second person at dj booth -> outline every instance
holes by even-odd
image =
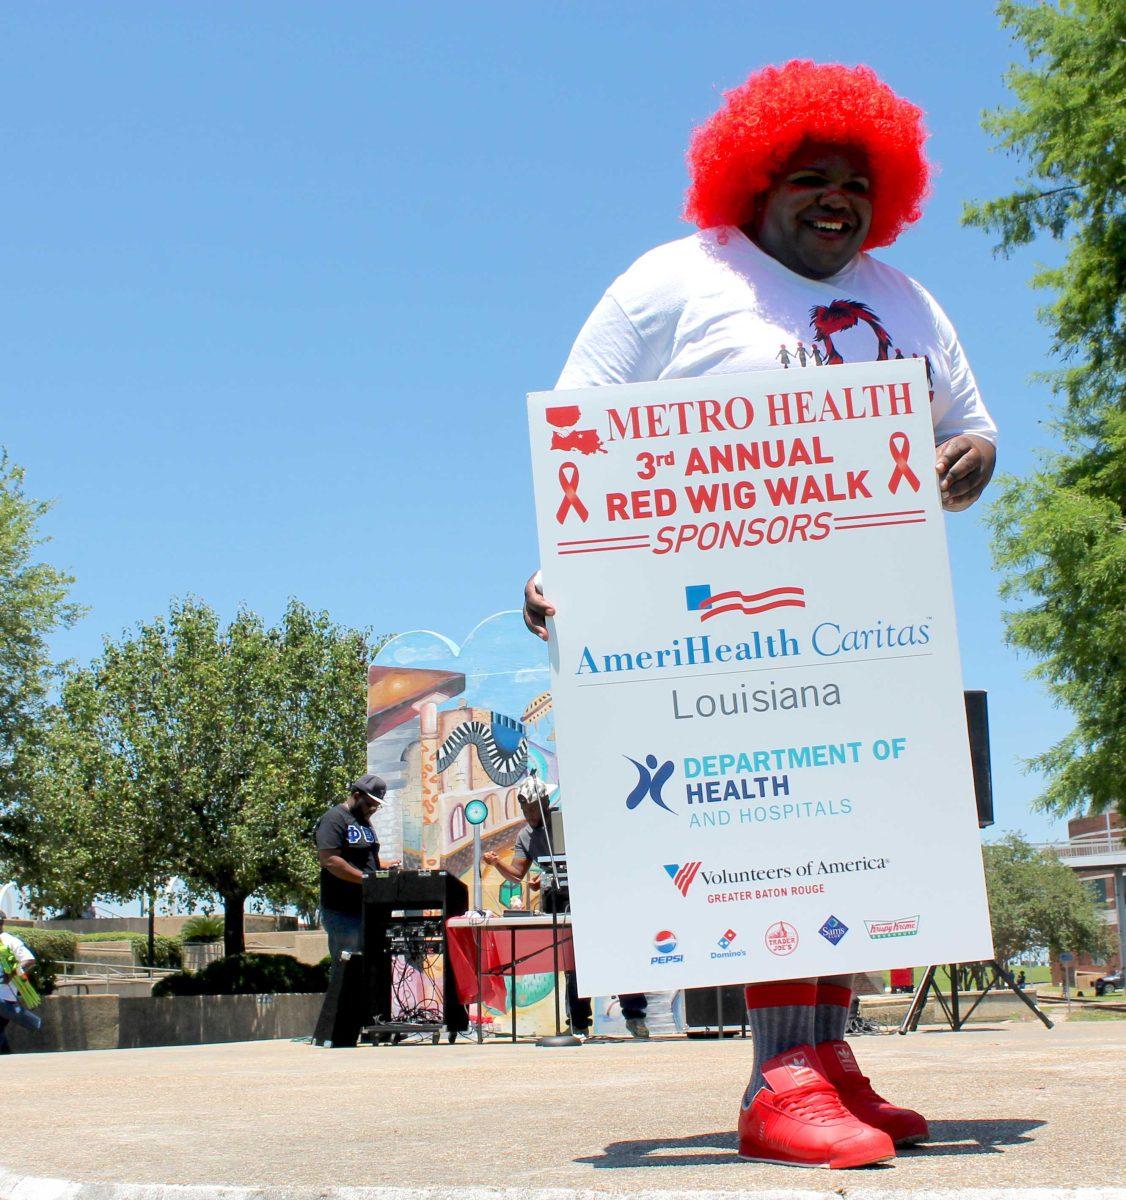
[[[482,861],[494,867],[507,879],[517,883],[522,882],[534,863],[550,854],[548,836],[544,824],[544,812],[549,811],[546,799],[541,803],[541,794],[531,781],[525,781],[517,793],[525,826],[517,836],[510,865],[504,863],[495,852],[484,852]],[[567,989],[566,994],[568,1019],[573,1033],[578,1036],[590,1036],[592,1013],[590,998],[579,996],[575,971],[568,971],[566,975]],[[648,1038],[649,1032],[646,1022],[647,999],[644,993],[619,995],[619,1001],[628,1031],[635,1038]],[[569,913],[569,890],[566,886],[556,889],[550,872],[545,871],[540,878],[541,906],[544,912]]]

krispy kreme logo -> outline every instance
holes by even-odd
[[[870,939],[879,940],[890,938],[913,936],[917,934],[919,927],[919,915],[891,920],[865,920],[865,925]]]

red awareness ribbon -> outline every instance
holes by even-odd
[[[562,524],[569,512],[573,510],[582,522],[586,522],[589,517],[589,511],[583,502],[579,499],[577,489],[579,481],[579,471],[577,465],[571,461],[566,461],[559,467],[558,478],[563,491],[564,498],[557,511],[556,516],[557,522]]]
[[[889,491],[893,494],[897,492],[901,482],[905,482],[913,491],[918,492],[921,485],[920,481],[909,465],[908,458],[910,451],[910,443],[906,434],[902,432],[894,432],[889,439],[889,448],[895,467],[889,481]]]

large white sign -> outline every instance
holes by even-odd
[[[544,592],[556,606],[551,648],[560,784],[565,808],[579,984],[587,995],[754,981],[992,957],[943,517],[935,476],[927,378],[920,360],[897,360],[530,395],[529,414]]]

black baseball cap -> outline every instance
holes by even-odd
[[[369,773],[364,775],[349,785],[349,790],[353,792],[360,792],[367,795],[376,800],[383,800],[387,787],[385,780],[378,775]]]

